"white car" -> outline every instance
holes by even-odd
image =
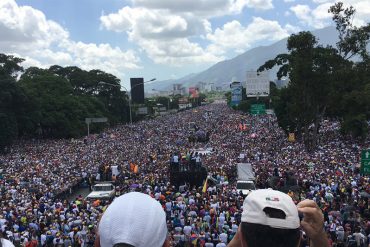
[[[100,183],[93,186],[93,191],[85,198],[91,200],[98,199],[102,200],[103,199],[111,199],[115,197],[115,189],[113,184],[109,183]]]

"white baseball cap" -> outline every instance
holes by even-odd
[[[149,196],[149,195],[137,192],[132,192],[123,195],[115,199],[111,205],[107,209],[103,215],[99,224],[100,243],[101,247],[111,247],[116,244],[121,243],[129,244],[138,247],[146,247],[150,246],[155,247],[162,247],[167,235],[166,215],[159,202]]]
[[[300,222],[297,208],[290,196],[282,192],[270,189],[261,189],[259,190],[253,191],[248,195],[244,201],[243,206],[243,210],[241,220],[243,222],[265,225],[269,226],[273,228],[286,229],[296,229],[300,227]],[[285,215],[285,218],[278,218],[271,216],[267,213],[266,214],[266,209],[275,209],[283,211]]]

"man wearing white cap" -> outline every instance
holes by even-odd
[[[308,200],[303,201],[296,206],[292,200],[288,195],[281,192],[269,189],[252,191],[244,201],[243,206],[243,211],[240,226],[237,233],[229,244],[228,247],[299,247],[301,237],[300,226],[311,240],[311,247],[328,247],[328,241],[323,227],[324,219],[322,212],[317,206],[315,202]],[[303,220],[300,222],[298,211],[304,215]]]
[[[106,247],[169,247],[169,241],[167,237],[167,231],[166,216],[164,211],[159,202],[149,196],[149,195],[137,192],[132,192],[123,195],[115,199],[111,205],[107,209],[103,215],[99,224],[98,235],[95,246]]]

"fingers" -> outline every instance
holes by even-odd
[[[318,208],[317,204],[312,200],[306,199],[302,201],[297,204],[298,209],[301,208],[309,207],[314,208]]]
[[[302,228],[310,238],[315,240],[316,241],[326,239],[323,230],[324,217],[322,212],[321,210],[314,201],[310,200],[304,200],[297,205],[298,211],[301,213],[303,213],[304,217],[302,221],[301,222],[301,226]]]
[[[304,221],[301,221],[301,226],[303,230],[308,234],[306,235],[309,235],[315,232],[315,229],[311,226],[312,225]]]
[[[319,216],[322,216],[321,210],[317,208],[307,207],[303,207],[305,208],[298,208],[298,210],[299,212],[304,214],[304,217],[309,217],[318,218],[322,218]]]
[[[297,207],[299,212],[304,214],[304,220],[308,221],[307,220],[312,218],[316,220],[314,221],[320,222],[322,221],[323,223],[323,215],[320,208],[317,205],[314,201],[306,199],[298,204]]]

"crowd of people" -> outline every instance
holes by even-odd
[[[99,219],[110,201],[89,201],[81,196],[69,201],[66,196],[84,181],[109,179],[113,176],[118,195],[133,191],[144,192],[160,202],[166,215],[167,225],[173,246],[226,246],[236,233],[241,220],[243,196],[237,193],[235,181],[237,164],[241,158],[254,166],[257,188],[269,188],[284,189],[287,174],[296,179],[296,186],[286,191],[296,203],[306,199],[312,199],[318,204],[325,216],[325,227],[331,246],[368,246],[370,235],[369,195],[370,191],[369,177],[359,173],[360,151],[370,147],[369,139],[362,143],[340,136],[338,122],[323,121],[319,136],[320,142],[316,151],[307,152],[301,142],[290,142],[272,114],[255,116],[232,110],[224,103],[216,103],[154,119],[107,129],[102,133],[75,140],[33,140],[21,141],[12,147],[11,152],[0,157],[1,173],[0,227],[3,236],[17,246],[93,246]],[[170,165],[182,159],[191,157],[191,150],[212,148],[210,155],[192,156],[208,168],[208,173],[219,182],[198,187],[194,187],[187,184],[177,187],[170,183],[169,172]],[[188,137],[193,133],[188,124],[193,122],[209,136],[208,142],[195,142]],[[121,172],[117,175],[111,173],[112,167]],[[303,239],[300,246],[307,246],[307,239]],[[241,122],[245,127],[239,128]]]

